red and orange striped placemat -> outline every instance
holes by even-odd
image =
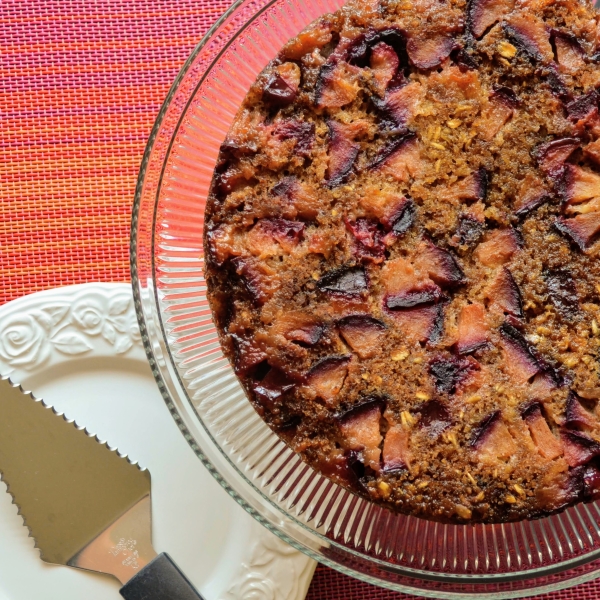
[[[229,5],[230,0],[4,0],[0,3],[1,57],[0,139],[2,158],[0,169],[0,304],[41,289],[91,281],[129,281],[128,250],[130,215],[136,179],[145,144],[164,97],[192,48]],[[400,600],[408,597],[358,582],[324,567],[318,567],[307,600]],[[600,583],[590,583],[545,597],[554,600],[595,600],[600,598]]]

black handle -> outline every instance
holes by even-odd
[[[170,557],[165,553],[161,553],[125,584],[120,590],[121,596],[126,600],[203,600],[202,596],[198,593]]]

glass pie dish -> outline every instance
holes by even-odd
[[[343,0],[239,0],[215,25],[191,55],[178,76],[160,112],[150,137],[139,175],[132,222],[131,263],[137,313],[147,353],[160,390],[178,426],[199,458],[229,493],[262,524],[295,547],[323,563],[359,579],[394,590],[436,598],[517,598],[572,586],[600,575],[600,505],[582,504],[541,520],[495,525],[447,525],[392,513],[350,493],[308,467],[270,430],[252,408],[221,349],[209,309],[203,275],[203,232],[205,203],[220,146],[249,87],[259,73],[285,43],[318,16],[339,9]]]

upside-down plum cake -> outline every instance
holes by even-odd
[[[337,12],[318,19],[285,46],[254,82],[221,148],[206,212],[205,249],[208,293],[222,345],[254,407],[273,430],[311,466],[351,491],[398,512],[445,522],[502,522],[543,516],[578,502],[600,498],[600,243],[600,18],[589,2],[565,0],[354,0]]]

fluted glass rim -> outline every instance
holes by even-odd
[[[158,135],[178,89],[207,44],[223,33],[222,29],[238,10],[253,3],[260,5],[245,24],[236,30],[222,47],[221,52],[243,31],[246,25],[279,0],[237,0],[210,29],[193,51],[178,74],[160,110],[146,146],[137,181],[131,223],[130,261],[135,307],[146,353],[157,384],[173,418],[194,452],[224,489],[250,514],[279,537],[294,547],[322,563],[350,576],[392,590],[438,598],[465,598],[465,593],[422,589],[383,579],[360,570],[359,565],[352,567],[324,555],[299,538],[298,527],[306,533],[306,537],[314,538],[344,555],[350,560],[369,561],[368,567],[379,567],[383,572],[393,570],[391,563],[372,557],[368,557],[321,534],[300,521],[257,488],[237,467],[222,449],[206,427],[202,424],[205,433],[225,460],[238,480],[233,486],[230,477],[221,473],[223,465],[216,466],[209,456],[206,448],[199,445],[189,409],[194,410],[184,384],[180,379],[162,321],[157,288],[155,284],[154,239],[158,200],[158,191],[152,216],[151,259],[151,278],[140,277],[140,245],[149,241],[140,239],[140,212],[144,187],[149,165]],[[439,573],[399,566],[395,571],[400,575],[421,580],[454,583],[516,582],[566,571],[600,558],[600,548],[583,555],[548,566],[507,573],[493,573],[482,575]],[[596,578],[600,575],[600,568],[577,577],[533,588],[496,592],[476,592],[483,598],[512,598],[558,590]],[[270,505],[271,511],[263,507],[257,508],[256,497],[253,502],[239,492],[239,479],[249,490],[244,490]],[[218,54],[194,86],[194,91],[201,85],[218,59]],[[192,93],[180,114],[178,124],[182,120],[194,94]],[[291,529],[283,526],[281,517],[294,522]],[[167,161],[162,165],[161,178]],[[158,320],[158,328],[152,321]]]

